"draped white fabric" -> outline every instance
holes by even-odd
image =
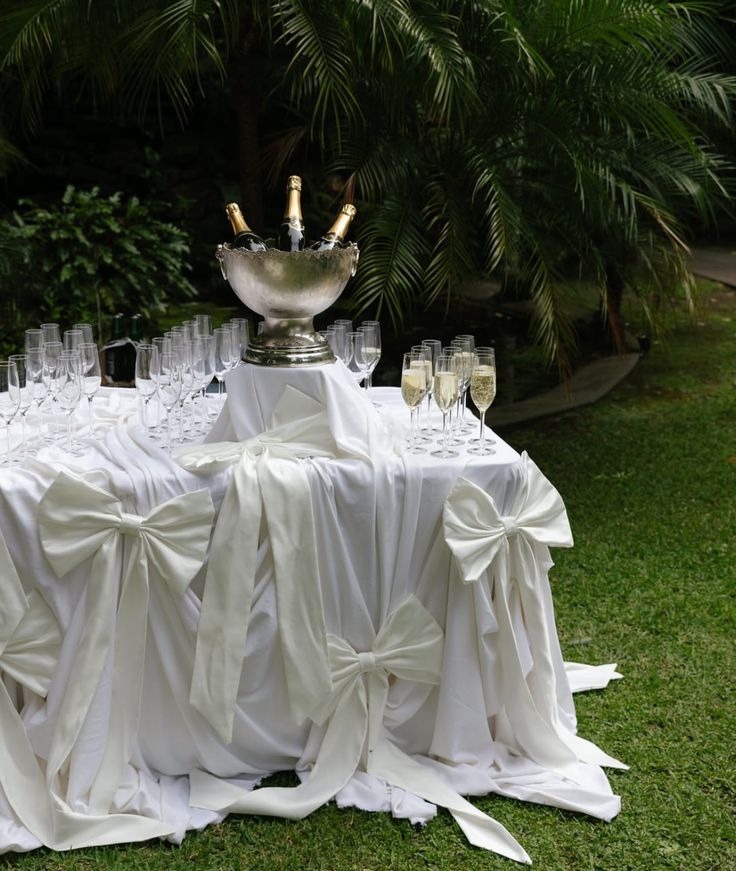
[[[532,637],[519,592],[500,598],[490,579],[503,561],[528,569],[525,559],[500,547],[475,580],[464,583],[444,538],[443,506],[460,476],[491,497],[501,519],[519,515],[519,499],[529,491],[527,462],[501,441],[494,457],[477,459],[466,454],[447,462],[395,453],[405,416],[394,389],[372,392],[383,408],[375,409],[340,365],[285,374],[245,366],[229,377],[230,402],[206,445],[186,447],[175,461],[151,442],[131,415],[136,401],[122,391],[102,390],[94,403],[98,424],[109,428],[77,459],[52,446],[22,468],[0,470],[0,530],[8,546],[3,558],[20,579],[15,594],[0,597],[0,669],[7,673],[12,717],[35,765],[36,819],[14,801],[0,778],[0,852],[166,837],[172,841],[219,819],[272,771],[295,769],[303,780],[297,803],[313,789],[321,800],[385,811],[420,822],[433,818],[436,803],[447,807],[474,841],[526,862],[518,844],[459,796],[494,793],[612,818],[620,809],[600,766],[610,759],[581,752],[570,689],[601,687],[618,674],[612,668],[570,665],[571,683],[560,652],[546,575],[551,565],[546,543],[532,540],[531,600],[539,636]],[[2,649],[35,599],[52,615],[63,640],[44,682],[19,695]],[[439,666],[436,652],[423,663],[424,677],[379,667],[380,643],[408,600],[434,623],[412,608],[414,629],[434,625],[444,641]],[[541,751],[519,725],[505,693],[524,680],[546,736]],[[516,663],[505,673],[502,652],[513,639]],[[163,556],[157,548],[170,544],[188,554]],[[254,790],[250,800],[264,803],[268,790]],[[329,734],[342,736],[330,751]]]

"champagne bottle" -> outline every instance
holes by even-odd
[[[252,251],[262,251],[267,250],[267,245],[261,238],[250,229],[245,220],[238,204],[233,202],[226,205],[225,210],[227,216],[229,220],[234,234],[234,238],[230,244],[231,248],[240,248]]]
[[[316,242],[310,246],[310,250],[329,250],[338,247],[343,247],[345,238],[349,227],[356,213],[356,209],[354,205],[350,204],[345,204],[330,229]]]
[[[124,380],[121,376],[124,368],[125,334],[125,317],[122,313],[118,313],[113,318],[111,339],[103,348],[105,362],[104,371],[108,383],[113,383]]]
[[[300,198],[302,184],[300,176],[290,176],[286,185],[287,199],[283,222],[281,223],[279,231],[279,248],[284,251],[301,251],[305,245],[305,229],[302,217]]]

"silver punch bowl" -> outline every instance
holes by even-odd
[[[256,252],[231,248],[229,244],[219,245],[216,252],[223,274],[238,297],[247,307],[264,317],[263,331],[251,340],[245,357],[246,361],[260,365],[289,367],[314,365],[334,361],[334,356],[325,339],[313,330],[313,317],[326,309],[338,299],[350,277],[354,274],[359,254],[357,246],[352,243],[345,247],[322,251],[283,252],[277,249]]]

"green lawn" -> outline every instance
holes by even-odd
[[[560,636],[566,658],[592,662],[617,661],[626,678],[599,692],[576,696],[581,734],[631,765],[630,772],[610,772],[613,788],[623,796],[623,812],[611,825],[552,809],[489,796],[477,804],[506,825],[520,840],[542,871],[635,871],[736,869],[735,677],[736,668],[736,294],[720,293],[699,325],[682,324],[642,362],[629,380],[600,404],[503,433],[517,449],[527,449],[565,498],[577,544],[573,550],[556,552],[557,565],[552,574]],[[299,869],[303,871],[378,871],[409,868],[466,871],[521,867],[470,847],[446,812],[423,830],[379,814],[338,810],[332,805],[300,823],[234,817],[202,834],[189,834],[181,847],[159,844],[81,850],[64,856],[43,851],[5,859],[17,871],[100,868],[209,869]]]

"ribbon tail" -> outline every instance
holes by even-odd
[[[111,534],[99,548],[92,561],[89,574],[90,582],[86,587],[86,619],[63,694],[51,742],[46,773],[47,783],[51,785],[74,746],[98,686],[100,677],[105,666],[114,632],[117,585],[113,582],[118,536]]]
[[[606,688],[611,681],[620,679],[624,676],[618,672],[616,663],[612,663],[594,666],[570,661],[566,661],[564,665],[571,692],[575,693]]]
[[[4,683],[0,677],[0,732],[2,736],[4,753],[0,773],[0,784],[10,805],[23,825],[44,845],[50,846],[52,837],[52,815],[48,789],[42,773],[27,737],[24,725],[13,704]]]
[[[499,651],[503,684],[503,701],[505,709],[521,747],[538,764],[565,777],[575,780],[579,777],[575,755],[540,712],[530,691],[522,665],[509,607],[510,582],[507,578],[508,571],[505,556],[500,556],[495,565],[496,577],[493,597],[499,629]]]
[[[276,576],[276,589],[279,624],[287,683],[292,709],[298,722],[302,722],[326,698],[331,696],[332,690],[317,552],[315,526],[308,477],[299,460],[275,458],[267,455],[261,459],[258,470],[263,492],[269,494],[264,503],[268,522]]]
[[[176,827],[165,821],[133,814],[117,814],[89,815],[73,811],[57,797],[53,811],[54,840],[50,846],[56,850],[70,850],[82,847],[101,846],[120,843],[138,842],[156,838],[163,838],[175,833]]]
[[[478,809],[445,784],[435,773],[409,757],[384,738],[377,744],[370,756],[368,770],[388,783],[394,785],[448,810],[465,834],[469,842],[476,846],[525,864],[531,864],[531,859],[524,849],[504,826]]]
[[[136,538],[129,562],[129,566],[118,606],[114,651],[114,671],[110,718],[104,754],[90,791],[89,807],[93,814],[106,814],[121,783],[125,767],[130,759],[138,725],[144,664],[148,605],[148,586],[146,556],[141,538]]]
[[[190,697],[190,702],[210,723],[226,744],[231,743],[235,708],[245,653],[248,625],[255,583],[261,515],[261,496],[254,459],[245,452],[234,470],[219,513],[212,540],[199,622]]]
[[[626,765],[598,748],[595,744],[572,733],[560,723],[557,708],[556,679],[552,657],[552,647],[541,594],[541,584],[545,583],[536,558],[528,542],[522,541],[517,543],[517,548],[511,563],[519,587],[525,622],[529,635],[534,661],[533,669],[535,689],[533,696],[535,704],[544,720],[559,738],[580,761],[597,765],[627,770]]]
[[[366,733],[367,715],[365,697],[362,686],[345,693],[328,723],[316,760],[308,778],[295,788],[268,787],[249,791],[223,781],[201,770],[193,770],[190,774],[190,806],[220,811],[273,816],[296,820],[302,819],[332,799],[348,782],[359,766]]]

